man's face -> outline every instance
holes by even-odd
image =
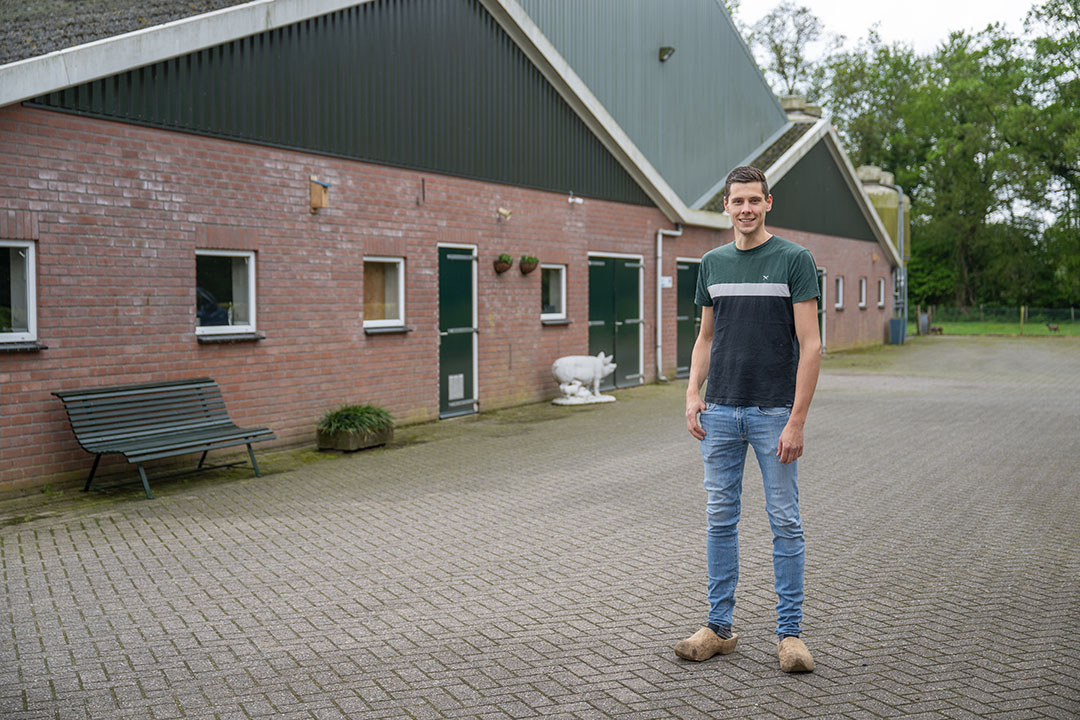
[[[771,209],[772,197],[764,195],[760,182],[733,183],[724,201],[724,206],[735,228],[742,234],[751,235],[763,225],[766,213]]]

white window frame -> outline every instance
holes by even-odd
[[[834,278],[835,282],[835,287],[836,297],[834,301],[834,309],[843,309],[844,307],[843,301],[844,293],[844,276],[838,275]]]
[[[885,279],[882,277],[878,277],[878,296],[877,307],[881,308],[885,307]]]
[[[27,332],[0,332],[0,343],[17,342],[32,342],[37,340],[36,305],[36,242],[32,241],[10,240],[0,240],[0,248],[21,248],[26,250],[26,270]]]
[[[867,279],[865,276],[861,276],[859,280],[859,300],[858,305],[860,309],[866,309],[867,305]]]
[[[363,256],[363,263],[374,262],[397,265],[398,271],[397,305],[400,315],[396,318],[367,320],[364,296],[361,296],[361,303],[364,313],[363,328],[397,328],[405,326],[405,258],[389,256]],[[363,282],[367,282],[366,273]]]
[[[225,257],[236,258],[240,257],[247,258],[248,280],[248,305],[250,309],[250,318],[248,324],[238,324],[218,326],[201,326],[196,323],[195,327],[196,335],[218,335],[256,333],[256,255],[255,251],[245,250],[195,249],[196,258],[203,256]]]
[[[547,313],[541,312],[541,320],[564,320],[567,316],[567,302],[566,289],[567,267],[565,264],[540,264],[541,274],[545,270],[559,270],[560,284],[560,295],[562,302],[562,307],[561,312],[553,313]]]

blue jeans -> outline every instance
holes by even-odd
[[[740,517],[742,482],[747,445],[753,446],[763,478],[767,513],[773,536],[773,561],[778,620],[776,634],[799,635],[802,615],[804,564],[804,541],[798,504],[797,463],[781,464],[776,454],[779,437],[790,416],[790,408],[741,407],[708,403],[705,411],[700,413],[699,421],[706,434],[700,445],[704,462],[707,499],[707,543],[709,622],[726,627],[732,626],[739,561],[737,525]]]

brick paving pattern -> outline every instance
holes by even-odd
[[[936,338],[855,358],[830,360],[811,411],[800,483],[808,547],[805,640],[816,656],[817,672],[794,677],[779,673],[775,657],[770,539],[757,472],[750,458],[745,490],[736,629],[742,637],[736,653],[695,665],[676,659],[670,648],[704,621],[704,495],[698,449],[683,427],[681,383],[620,392],[618,403],[575,410],[537,406],[429,426],[404,447],[350,456],[267,477],[193,486],[159,483],[150,502],[135,487],[103,503],[0,528],[0,718],[222,718],[845,718],[1077,718],[1080,710],[1080,342],[1066,338],[1038,340]]]

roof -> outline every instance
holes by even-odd
[[[736,166],[750,148],[758,147],[789,120],[723,5],[719,0],[594,0],[588,1],[516,0],[621,128],[687,206],[696,207],[695,202]],[[660,58],[660,48],[667,48],[666,61]]]
[[[664,93],[666,68],[653,77],[647,68],[636,76],[647,77],[651,91],[611,96],[615,114],[578,72],[596,72],[595,60],[573,67],[517,0],[478,0],[532,63],[671,222],[718,229],[731,228],[729,217],[713,210],[716,193],[731,168],[752,161],[772,163],[765,172],[774,184],[825,136],[850,189],[891,259],[897,257],[830,125],[822,121],[773,124],[769,107],[783,113],[758,72],[737,94],[720,82],[726,76],[745,72],[754,65],[726,67],[686,62],[680,71],[706,83],[693,91],[721,97],[724,106],[751,107],[743,92],[766,96],[763,119],[734,117],[722,122],[685,104],[689,97],[668,97],[665,103],[651,102]],[[2,11],[8,40],[4,44],[18,60],[0,65],[0,107],[320,16],[373,0],[257,0],[242,4],[228,0],[85,0],[72,16],[68,0],[27,0],[26,5]],[[646,101],[660,120],[670,115],[670,124],[656,126],[687,144],[690,152],[712,158],[712,185],[696,201],[688,201],[683,167],[665,165],[666,146],[653,146],[627,113],[639,111]],[[720,33],[735,61],[750,56],[719,0],[672,0],[680,5],[664,5],[665,12],[675,7]],[[629,61],[657,68],[655,39],[674,35],[694,61],[700,59],[690,52],[703,38],[684,22],[659,35],[649,35],[647,25],[637,24],[638,52]],[[733,123],[769,137],[740,163],[716,152],[717,138]],[[611,12],[625,20],[623,3],[595,3],[589,22],[611,29]],[[712,139],[691,137],[686,129],[703,129]],[[603,82],[593,79],[600,93],[613,92]],[[654,9],[655,3],[642,0],[638,10]],[[679,79],[683,94],[694,87]],[[623,126],[636,127],[633,137]],[[520,1],[540,9],[533,0]]]
[[[747,165],[762,169],[769,169],[808,132],[814,127],[815,122],[811,121],[788,122],[781,128],[775,140],[771,139],[761,147],[755,150],[755,154],[750,158],[740,164]],[[715,190],[713,196],[702,205],[702,209],[714,212],[724,212],[723,201],[724,192],[722,183],[720,188]]]
[[[0,4],[0,65],[6,64],[103,39],[244,3],[250,0],[79,0],[22,0],[18,2]]]

